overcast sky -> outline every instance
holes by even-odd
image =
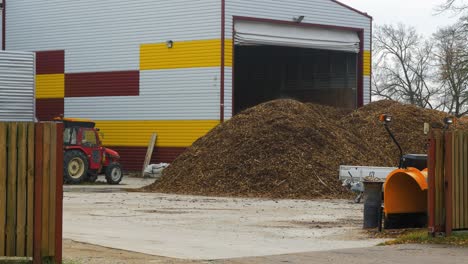
[[[451,14],[437,15],[433,8],[445,2],[444,0],[339,0],[342,2],[361,11],[368,13],[374,18],[374,23],[378,25],[381,24],[392,24],[400,22],[414,26],[421,34],[430,35],[442,26],[446,26],[457,20]]]

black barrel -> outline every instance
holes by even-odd
[[[379,227],[379,221],[381,212],[382,200],[382,190],[383,182],[376,182],[364,181],[364,195],[365,199],[364,204],[364,228],[375,228]]]

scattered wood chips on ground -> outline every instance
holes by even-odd
[[[293,100],[284,99],[268,102],[246,110],[211,130],[207,135],[199,139],[170,165],[163,173],[162,177],[153,184],[142,189],[144,191],[200,195],[306,199],[315,198],[340,198],[349,197],[349,193],[338,180],[338,165],[396,166],[398,162],[398,150],[387,134],[383,126],[378,120],[380,114],[384,113],[393,115],[391,127],[406,153],[426,153],[427,138],[423,132],[424,122],[440,124],[447,113],[424,109],[391,101],[378,101],[352,112],[345,110],[314,104],[306,104]]]

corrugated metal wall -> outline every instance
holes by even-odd
[[[43,121],[59,115],[95,119],[103,128],[105,145],[123,150],[123,159],[130,162],[125,167],[139,170],[150,133],[162,131],[157,144],[159,151],[173,156],[215,126],[220,118],[221,14],[221,0],[188,1],[184,0],[161,1],[93,0],[51,0],[21,1],[9,1],[7,8],[6,35],[6,49],[12,50],[38,51],[37,117]],[[225,83],[225,118],[229,118],[232,110],[232,15],[263,17],[290,21],[294,15],[306,15],[305,23],[340,24],[347,26],[366,28],[366,39],[368,39],[370,23],[368,19],[328,0],[292,0],[277,2],[262,0],[226,0]],[[167,40],[172,40],[175,46],[169,50],[166,45]],[[143,153],[140,162],[134,153]],[[156,154],[156,160],[168,160]]]
[[[65,50],[66,54],[65,73],[136,70],[140,68],[140,45],[147,43],[164,43],[168,40],[173,40],[176,46],[178,41],[211,39],[220,39],[220,20],[221,4],[219,0],[188,1],[184,0],[159,1],[149,0],[130,1],[126,0],[40,0],[32,1],[17,0],[7,2],[7,34],[6,45],[7,49],[36,51],[41,50]]]
[[[34,63],[35,59],[34,53],[20,52],[0,51],[0,121],[34,121],[35,111],[34,99],[35,65]]]
[[[80,0],[38,0],[34,1],[9,1],[7,8],[7,28],[6,49],[39,51],[38,72],[38,119],[46,120],[59,115],[95,119],[104,134],[104,144],[121,151],[125,169],[140,169],[146,153],[146,147],[153,131],[159,134],[154,162],[167,161],[219,123],[221,25],[221,0],[190,1],[182,0],[163,1],[141,0],[137,1],[117,0]],[[169,50],[166,45],[167,40],[172,40],[175,46]]]
[[[267,19],[287,21],[292,21],[293,17],[305,16],[303,23],[308,23],[347,27],[358,28],[364,29],[364,50],[368,52],[364,52],[364,82],[363,89],[364,97],[363,99],[365,104],[370,103],[370,61],[371,39],[371,19],[357,12],[329,0],[290,0],[280,1],[258,0],[226,0],[225,31],[225,39],[230,41],[233,37],[233,16],[240,16]],[[226,93],[232,92],[232,80],[226,76],[225,89]],[[230,101],[226,101],[225,109],[231,109]],[[226,75],[231,72],[231,67],[226,67],[225,71]]]

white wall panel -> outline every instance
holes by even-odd
[[[123,70],[139,70],[139,56],[140,44],[147,43],[157,43],[169,40],[179,41],[183,40],[220,39],[221,0],[174,0],[168,1],[140,0],[136,1],[120,0],[37,0],[33,1],[23,0],[8,1],[7,10],[7,34],[6,47],[10,50],[25,50],[29,51],[48,50],[66,50],[65,54],[66,62],[65,69],[66,73]]]
[[[90,118],[96,120],[219,120],[219,114],[220,82],[219,83],[220,67],[214,67],[212,68],[199,68],[168,70],[149,70],[140,72],[140,96],[132,96],[96,97],[65,98],[65,117],[73,117]]]
[[[34,53],[19,52],[1,51],[0,54],[0,121],[34,121],[35,115],[35,101],[34,97],[35,89],[35,57]]]
[[[371,82],[370,77],[366,76],[364,76],[364,104],[367,104],[371,102]]]
[[[232,115],[232,67],[225,67],[225,77],[224,96],[224,113],[225,119],[229,119]]]

